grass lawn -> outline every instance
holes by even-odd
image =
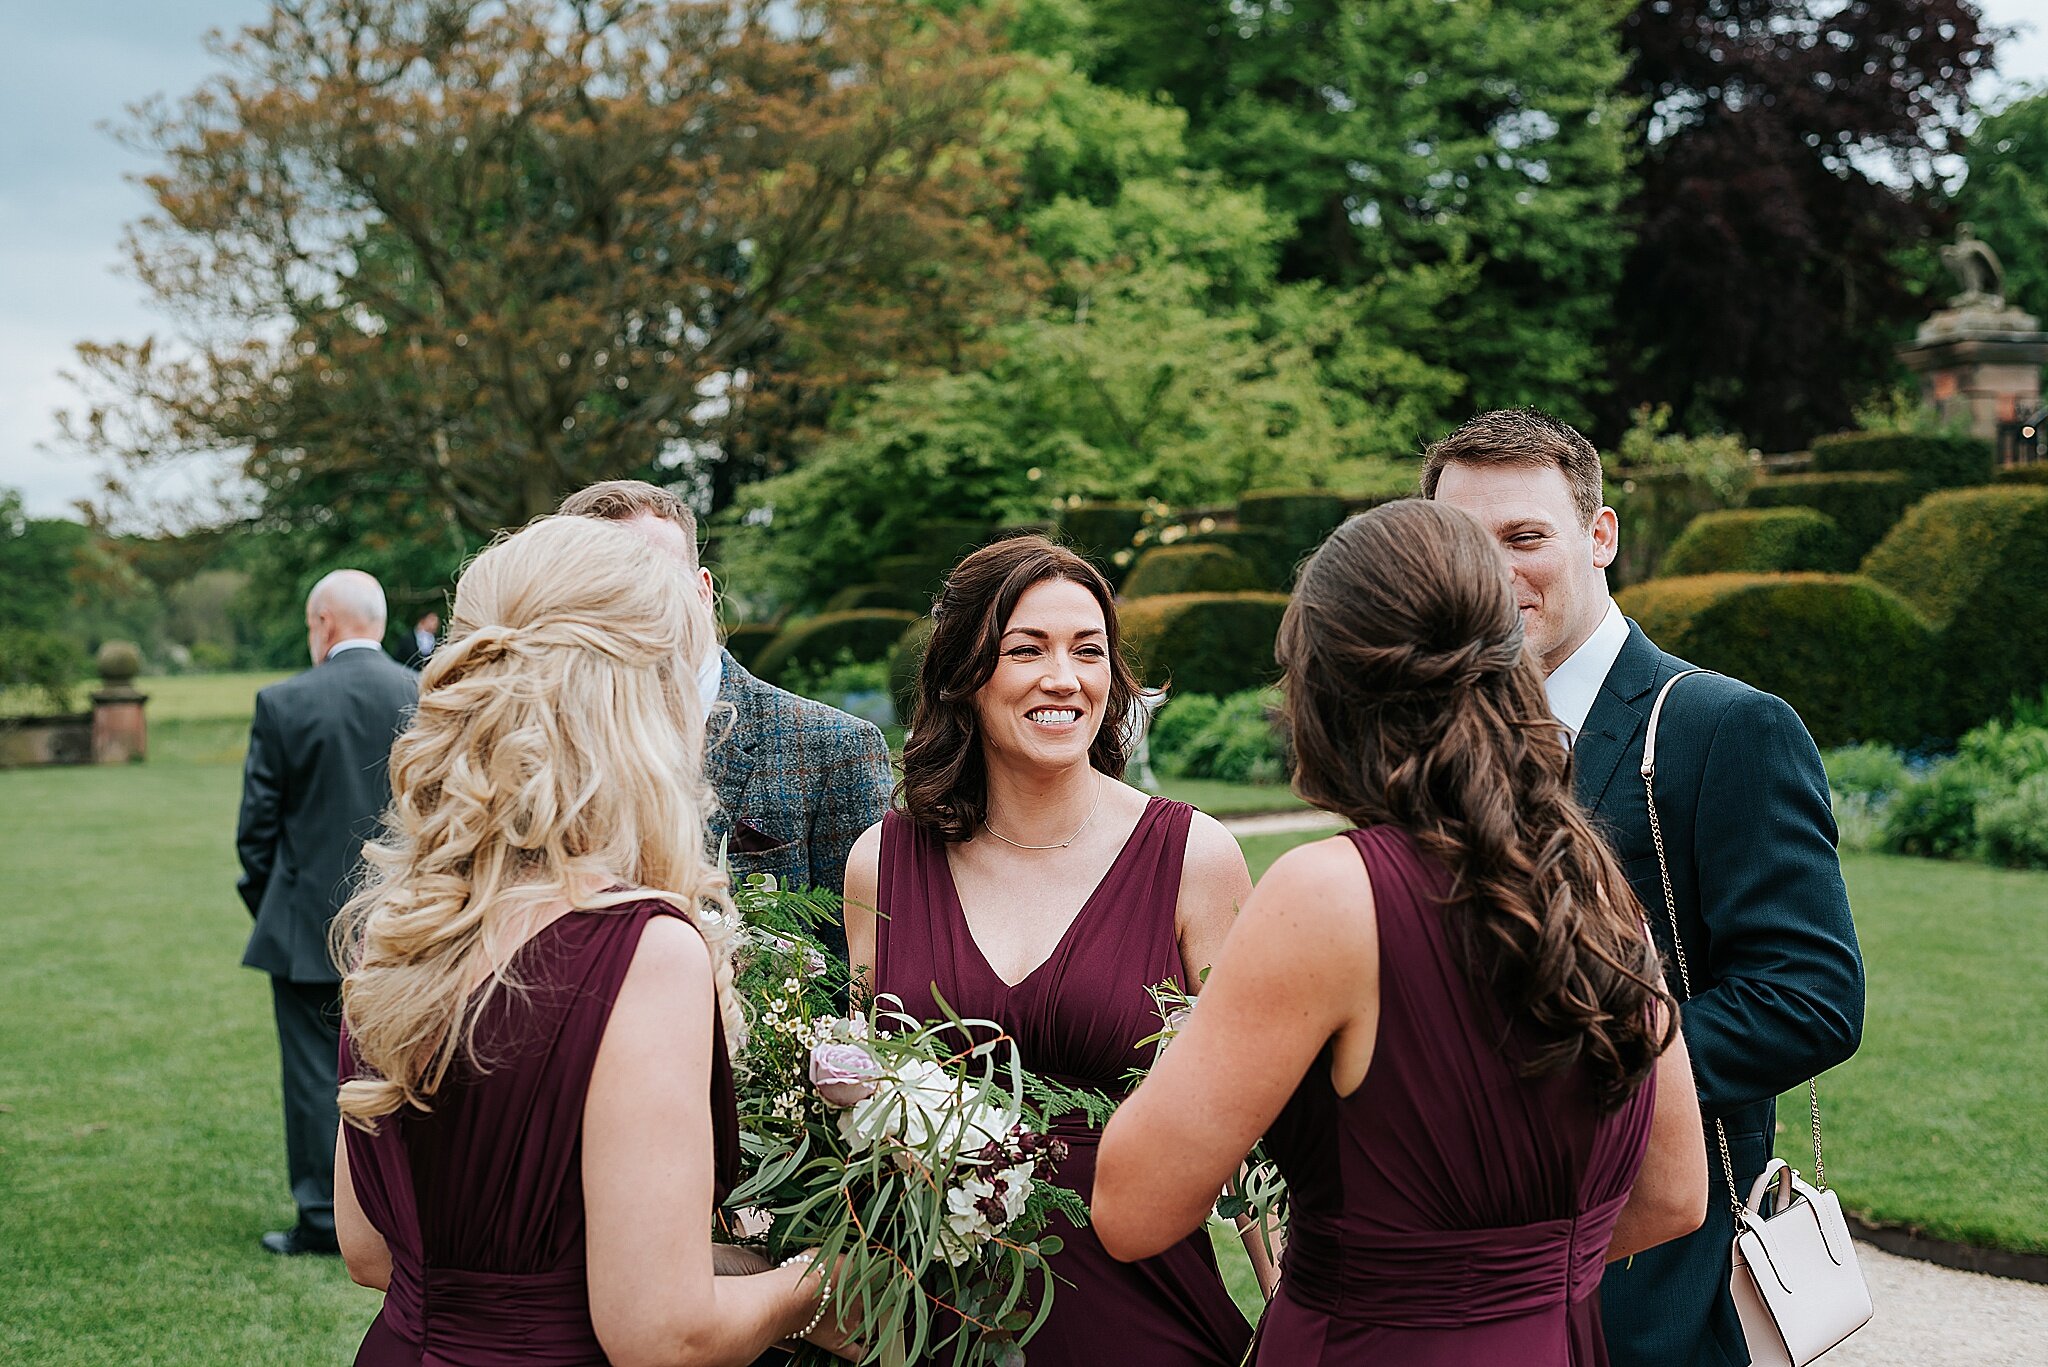
[[[132,767],[0,771],[0,1131],[0,1362],[72,1365],[347,1361],[379,1303],[330,1260],[275,1260],[256,1246],[259,1233],[288,1223],[274,1035],[263,976],[237,967],[248,920],[233,892],[232,835],[249,699],[266,675],[151,680],[152,762]],[[1974,1242],[2048,1252],[2048,1098],[2040,1081],[2040,1042],[2048,1032],[2048,876],[1875,856],[1845,861],[1870,970],[1871,1004],[1863,1053],[1824,1080],[1831,1177],[1853,1210]],[[1254,837],[1244,843],[1255,874],[1311,833]],[[1781,1145],[1803,1168],[1804,1099],[1787,1098]],[[1251,1293],[1240,1252],[1223,1250],[1233,1289]]]
[[[1307,805],[1283,785],[1247,785],[1200,779],[1163,779],[1159,790],[1162,796],[1188,803],[1214,816],[1224,816],[1305,810]]]

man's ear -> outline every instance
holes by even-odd
[[[1590,529],[1593,545],[1593,563],[1595,567],[1603,570],[1610,566],[1618,554],[1618,516],[1612,507],[1603,506],[1595,516]]]

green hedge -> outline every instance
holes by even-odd
[[[1258,588],[1285,592],[1291,587],[1300,557],[1291,549],[1289,540],[1283,533],[1264,527],[1222,527],[1191,533],[1184,544],[1221,546],[1233,551],[1250,564],[1259,576]]]
[[[1655,580],[1629,588],[1617,596],[1620,604],[1661,647],[1702,667],[1719,671],[1783,698],[1795,708],[1819,744],[1827,747],[1874,739],[1917,745],[1928,732],[1931,697],[1941,686],[1932,676],[1932,643],[1927,624],[1904,600],[1877,583],[1857,576],[1720,574]]]
[[[933,619],[924,616],[903,632],[889,654],[889,685],[899,724],[907,727],[912,724],[920,668],[934,630]]]
[[[935,519],[918,524],[916,543],[920,553],[957,562],[992,539],[995,533],[994,524],[965,520]]]
[[[930,609],[932,596],[897,584],[878,582],[848,585],[835,593],[825,602],[823,612],[830,613],[874,609],[892,609],[921,613]]]
[[[1668,551],[1658,573],[1664,577],[1728,572],[1755,573],[1810,571],[1834,572],[1852,570],[1855,558],[1836,523],[1829,516],[1804,506],[1707,512],[1695,518]]]
[[[1333,493],[1311,490],[1250,491],[1237,501],[1239,526],[1249,529],[1261,529],[1278,534],[1291,561],[1290,570],[1319,546],[1325,538],[1343,522],[1347,516],[1344,498]],[[1291,576],[1284,587],[1291,588]]]
[[[1274,659],[1274,644],[1287,601],[1285,594],[1249,593],[1164,595],[1131,600],[1120,609],[1122,631],[1143,681],[1151,686],[1171,686],[1178,692],[1225,696],[1270,683],[1280,673]]]
[[[1126,598],[1192,593],[1257,591],[1265,587],[1261,576],[1247,560],[1224,546],[1201,544],[1179,544],[1148,549],[1137,560],[1121,589]]]
[[[895,555],[880,557],[873,562],[874,582],[884,583],[905,593],[921,595],[927,605],[941,589],[947,576],[961,557],[919,554],[915,555]]]
[[[1991,441],[1968,436],[1909,433],[1875,433],[1855,432],[1820,437],[1812,443],[1815,472],[1840,473],[1855,471],[1896,471],[1906,474],[1923,493],[1940,488],[1966,487],[1988,483],[1993,478],[1995,455]]]
[[[725,647],[742,666],[752,671],[761,653],[780,633],[780,628],[765,624],[743,624],[729,628],[725,634]]]
[[[1116,552],[1132,547],[1133,539],[1144,524],[1146,504],[1135,501],[1087,502],[1062,507],[1057,514],[1058,532],[1068,544],[1116,578],[1121,575],[1114,563]]]
[[[1831,474],[1809,473],[1764,477],[1750,488],[1745,499],[1749,508],[1807,507],[1831,518],[1842,532],[1851,557],[1859,557],[1874,547],[1924,493],[1907,474],[1893,470]]]
[[[2048,487],[1991,486],[1938,492],[1919,503],[1865,560],[1862,572],[1913,605],[1933,628],[1943,678],[1935,721],[1941,734],[1952,736],[2005,711],[2013,696],[2034,697],[2048,678]]]
[[[2048,460],[2031,464],[2006,467],[1996,471],[1995,482],[2002,485],[2048,486]]]
[[[836,664],[843,650],[857,663],[883,660],[908,627],[918,620],[916,613],[880,609],[825,614],[791,623],[760,653],[752,671],[773,683],[793,664],[815,669]]]

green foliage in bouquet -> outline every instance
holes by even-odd
[[[917,1362],[962,1367],[1012,1367],[1050,1309],[1054,1292],[1047,1262],[1062,1244],[1047,1228],[1055,1212],[1083,1224],[1087,1214],[1078,1196],[1050,1180],[1066,1146],[1049,1133],[1052,1116],[1077,1108],[1092,1119],[1107,1114],[1107,1103],[1024,1073],[1013,1042],[991,1022],[948,1016],[930,1024],[893,1011],[886,1000],[847,1014],[842,1001],[868,995],[812,936],[812,928],[838,916],[838,899],[824,892],[786,892],[758,881],[735,892],[743,923],[734,981],[751,1014],[750,1039],[735,1068],[747,1176],[728,1199],[732,1239],[751,1243],[776,1262],[811,1249],[832,1286],[831,1307],[867,1347],[864,1363]],[[807,1348],[798,1362],[825,1362],[823,1353]]]

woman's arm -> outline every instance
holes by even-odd
[[[361,1285],[382,1291],[388,1289],[391,1272],[391,1256],[385,1240],[367,1218],[354,1191],[346,1151],[346,1127],[344,1123],[337,1136],[334,1164],[334,1214],[337,1239],[351,1279]]]
[[[677,919],[662,915],[647,924],[605,1030],[585,1101],[582,1176],[587,1214],[586,1253],[592,1323],[609,1360],[620,1367],[750,1363],[765,1348],[805,1327],[817,1307],[821,1287],[802,1265],[749,1276],[714,1278],[711,1238],[714,1156],[709,1097],[713,1029],[717,1028],[711,963],[701,938]]]
[[[845,874],[842,913],[848,948],[849,964],[857,985],[864,980],[871,986],[876,965],[876,906],[878,901],[879,873],[882,827],[879,822],[867,829],[856,841],[849,854]]]
[[[1679,1032],[1659,1061],[1653,1077],[1644,1084],[1656,1089],[1649,1147],[1627,1202],[1614,1229],[1607,1256],[1611,1262],[1697,1230],[1705,1219],[1708,1195],[1707,1164],[1701,1116],[1684,1035]]]
[[[1219,821],[1198,811],[1192,817],[1185,853],[1176,915],[1178,940],[1188,980],[1183,985],[1191,995],[1200,992],[1204,974],[1213,964],[1239,913],[1252,893],[1252,883],[1241,848]]]
[[[1250,896],[1222,948],[1196,1010],[1143,1084],[1112,1118],[1101,1142],[1091,1210],[1094,1229],[1113,1256],[1130,1261],[1157,1254],[1202,1225],[1222,1187],[1280,1111],[1334,1035],[1339,1038],[1334,1067],[1341,1092],[1355,1089],[1369,1055],[1378,999],[1377,952],[1369,881],[1354,847],[1342,838],[1304,846],[1282,857]]]
[[[1199,811],[1192,818],[1184,861],[1177,915],[1178,934],[1188,993],[1199,994],[1205,972],[1212,966],[1239,913],[1252,892],[1252,883],[1240,845],[1221,823]],[[1279,1274],[1259,1228],[1248,1216],[1237,1220],[1237,1228],[1262,1295],[1270,1298]],[[1277,1228],[1267,1231],[1275,1251],[1281,1246],[1281,1233]]]

